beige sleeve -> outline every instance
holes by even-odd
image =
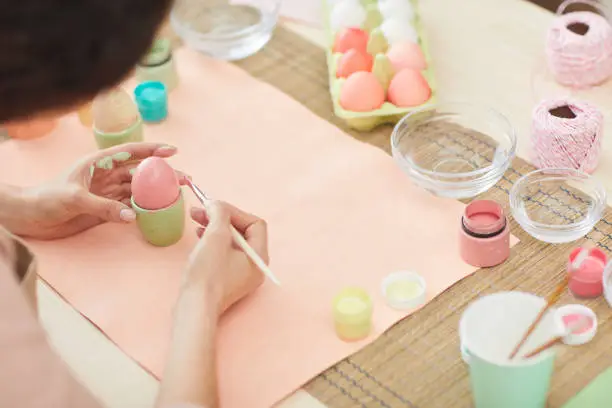
[[[28,284],[24,281],[29,279],[30,290],[35,276],[31,267],[34,263],[34,259],[26,248],[0,227],[0,245],[11,248],[0,252],[0,407],[41,408],[101,408],[101,404],[75,379],[67,366],[53,350],[48,342],[43,329],[36,319],[35,308],[26,295]]]

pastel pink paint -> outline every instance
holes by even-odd
[[[491,267],[502,263],[510,256],[510,234],[508,222],[502,207],[493,200],[475,200],[465,208],[460,235],[460,254],[465,262],[475,267]]]
[[[589,316],[584,315],[579,313],[575,313],[571,314],[565,315],[562,318],[563,324],[567,327],[576,324],[580,324],[579,321],[583,319],[587,319],[587,323],[579,329],[572,331],[572,334],[583,334],[589,331],[593,328],[594,323],[593,319]]]
[[[180,193],[180,188],[178,179],[175,171],[164,159],[157,157],[151,157],[142,161],[137,168],[132,179],[132,195],[135,203],[141,208],[149,210],[157,210],[166,208],[173,204],[178,198]]]
[[[570,290],[575,296],[583,298],[592,298],[600,296],[603,292],[603,273],[607,260],[606,254],[601,250],[596,248],[589,250],[589,254],[577,270],[573,270],[572,263],[583,248],[575,248],[569,256],[568,269],[570,276],[568,286]]]

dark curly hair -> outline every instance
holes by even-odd
[[[71,108],[90,99],[98,93],[115,85],[130,73],[137,62],[146,54],[156,33],[169,12],[172,0],[0,0],[0,122],[20,120],[43,112]]]

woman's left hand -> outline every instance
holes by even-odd
[[[130,143],[102,150],[81,160],[55,182],[36,188],[23,190],[23,217],[14,233],[21,236],[39,239],[55,239],[68,237],[105,222],[129,223],[135,221],[136,215],[130,206],[132,170],[143,160],[152,156],[166,158],[174,155],[177,151],[175,147],[154,143]],[[185,176],[179,175],[180,180]]]

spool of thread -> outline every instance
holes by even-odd
[[[538,168],[571,168],[589,173],[593,172],[597,165],[602,143],[604,118],[602,112],[594,106],[584,101],[561,99],[541,101],[534,109],[533,113],[531,138],[534,157],[533,162]]]
[[[584,88],[600,84],[612,76],[612,27],[606,18],[596,13],[588,11],[571,12],[566,14],[562,14],[569,5],[578,1],[569,0],[561,4],[558,10],[558,14],[548,31],[546,43],[546,53],[548,66],[556,81],[563,85],[578,88]],[[586,0],[582,0],[578,2],[600,8],[599,4]]]

